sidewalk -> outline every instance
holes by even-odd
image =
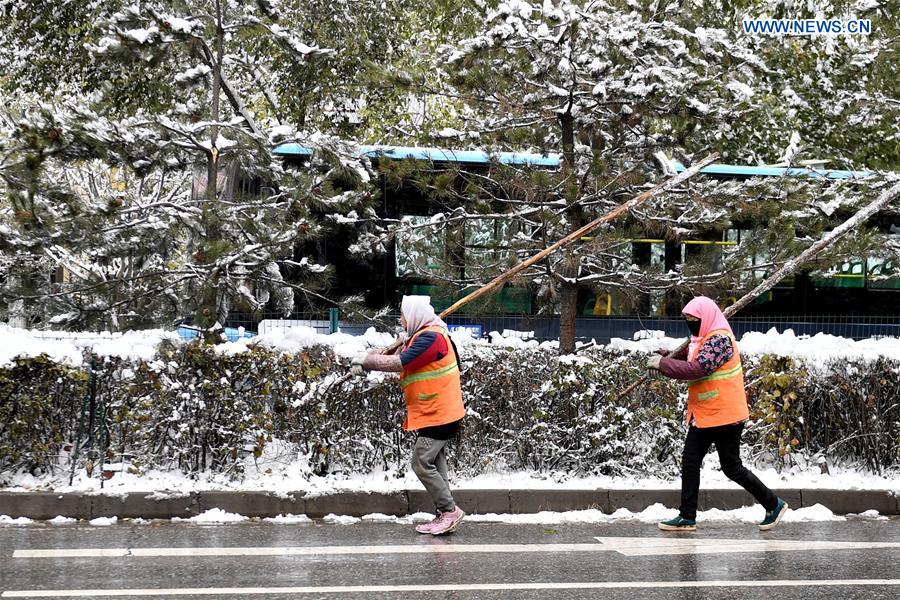
[[[306,515],[313,519],[333,514],[359,517],[374,513],[400,516],[420,512],[433,512],[433,507],[426,493],[420,489],[390,493],[344,492],[313,496],[300,492],[276,495],[265,492],[233,491],[203,491],[180,495],[141,492],[115,495],[39,492],[0,492],[0,515],[45,520],[60,516],[82,519],[105,517],[161,519],[192,517],[214,508],[250,517],[270,517],[282,514]],[[470,514],[510,514],[597,509],[609,514],[621,507],[638,513],[657,502],[671,508],[679,505],[680,492],[674,489],[564,489],[518,489],[498,490],[454,489],[454,499]],[[836,514],[860,513],[873,509],[884,515],[900,515],[900,493],[885,490],[778,489],[777,493],[795,509],[822,504]],[[699,510],[731,510],[754,504],[753,498],[743,490],[729,489],[700,490]]]

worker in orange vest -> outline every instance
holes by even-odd
[[[769,530],[776,526],[788,508],[787,502],[779,498],[752,473],[743,466],[740,456],[740,438],[749,414],[741,361],[736,340],[729,323],[715,302],[709,298],[700,296],[691,300],[682,311],[692,335],[688,348],[675,356],[652,355],[646,365],[668,377],[688,381],[688,398],[686,420],[688,431],[682,458],[682,489],[679,516],[658,524],[663,531],[695,531],[701,464],[711,445],[715,444],[725,475],[748,491],[767,511],[758,529]]]
[[[358,373],[365,369],[400,373],[400,384],[403,390],[407,413],[403,428],[417,433],[411,461],[413,470],[434,501],[437,516],[430,522],[416,526],[416,531],[423,534],[441,535],[454,532],[466,513],[455,504],[450,490],[446,457],[448,443],[456,436],[465,413],[461,391],[459,358],[446,324],[436,315],[428,296],[405,296],[402,301],[400,321],[409,338],[395,354],[386,355],[379,350],[359,355],[353,359],[354,368]]]

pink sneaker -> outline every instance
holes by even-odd
[[[441,519],[442,514],[439,510],[435,517],[429,522],[417,525],[415,528],[416,531],[421,534],[431,534],[433,528]]]
[[[431,529],[430,532],[434,536],[448,534],[455,531],[465,515],[464,511],[457,506],[453,511],[441,513],[438,520]]]

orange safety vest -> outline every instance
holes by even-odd
[[[686,421],[689,426],[692,420],[697,428],[703,428],[734,424],[749,418],[749,411],[744,386],[743,372],[737,344],[734,336],[725,330],[715,330],[706,335],[689,356],[689,361],[694,361],[702,345],[713,335],[724,335],[732,342],[733,354],[730,360],[706,377],[688,382],[688,400]]]
[[[447,344],[448,352],[446,356],[414,370],[404,369],[401,373],[400,383],[403,390],[407,411],[407,417],[403,425],[404,430],[416,430],[426,427],[448,424],[462,419],[465,414],[461,391],[460,374],[455,351],[447,330],[439,326],[428,326],[418,331],[411,337],[406,346],[410,346],[418,336],[427,331],[435,332],[443,336]]]

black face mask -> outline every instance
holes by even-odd
[[[699,336],[702,322],[699,320],[686,320],[686,322],[691,334],[694,336]]]

